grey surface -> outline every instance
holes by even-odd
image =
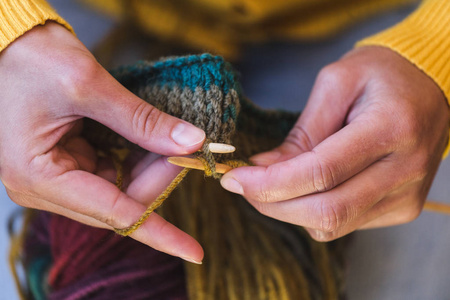
[[[7,221],[13,211],[18,208],[13,202],[9,200],[3,186],[1,184],[0,195],[0,220],[2,220],[0,224],[0,299],[19,299],[17,294],[13,280],[9,269],[7,257],[8,254],[9,238],[7,231]]]
[[[450,285],[448,281],[450,266],[448,251],[450,247],[450,217],[424,212],[417,220],[406,225],[383,229],[356,232],[348,254],[349,269],[348,274],[348,292],[350,300],[371,299],[450,299]],[[354,30],[326,42],[311,45],[279,44],[267,45],[263,47],[247,49],[244,62],[237,65],[242,74],[243,85],[247,95],[254,101],[265,107],[276,107],[299,111],[303,106],[316,75],[320,68],[336,59],[352,47],[353,43],[359,39],[393,24],[408,14],[409,10],[399,10],[369,21]],[[80,39],[90,48],[111,28],[111,20],[94,15],[68,0],[49,0],[73,26]],[[0,257],[5,257],[0,262],[0,299],[18,299],[6,263],[6,252],[8,241],[5,222],[0,229]],[[449,183],[450,171],[450,161],[443,161],[430,193],[430,198],[450,203],[450,187]],[[16,207],[7,197],[2,188],[0,192],[0,220],[5,220]]]

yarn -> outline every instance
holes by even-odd
[[[169,197],[172,192],[181,182],[190,170],[190,169],[186,168],[181,171],[169,185],[163,193],[157,197],[155,201],[149,206],[136,223],[128,227],[123,229],[119,229],[115,228],[114,231],[118,234],[123,236],[127,236],[134,232],[145,222],[153,211],[163,204],[164,201]],[[120,178],[120,176],[117,177]]]
[[[172,192],[181,182],[186,176],[191,169],[185,167],[172,181],[169,185],[152,203],[134,224],[126,228],[120,229],[114,227],[114,231],[118,234],[124,236],[128,236],[138,229],[148,218],[153,211],[163,204],[164,201],[169,197]],[[213,154],[209,149],[210,140],[206,140],[202,147],[202,150],[196,153],[196,157],[203,163],[204,167],[205,176],[220,179],[222,174],[216,172],[216,163]],[[121,190],[123,183],[123,170],[121,162],[120,163],[117,158],[114,161],[117,173],[116,178],[116,184]],[[224,162],[233,168],[250,165],[248,163],[241,161],[233,160],[229,160]]]
[[[129,238],[120,236],[110,231],[90,227],[64,217],[37,211],[24,228],[22,250],[13,258],[23,264],[28,280],[22,288],[28,299],[249,299],[340,299],[343,295],[343,258],[344,240],[327,243],[319,243],[312,240],[303,228],[266,217],[258,212],[241,197],[223,190],[215,178],[205,178],[204,172],[192,171],[180,184],[180,177],[172,183],[179,186],[165,203],[158,208],[158,214],[197,239],[206,250],[203,265],[199,266],[159,252]],[[221,57],[205,55],[167,58],[156,62],[142,62],[115,70],[111,73],[131,91],[161,110],[184,119],[205,130],[207,137],[210,141],[232,144],[238,149],[232,156],[208,153],[205,149],[197,155],[209,169],[208,174],[214,176],[213,164],[217,162],[238,166],[253,154],[270,149],[280,144],[295,122],[299,114],[280,111],[269,111],[258,108],[243,96],[236,73]],[[142,149],[91,120],[86,120],[84,135],[98,150],[108,154],[111,148],[127,149],[132,154]],[[169,194],[161,197],[147,210],[150,214]]]

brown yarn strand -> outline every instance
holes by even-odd
[[[151,213],[163,204],[165,200],[169,197],[172,192],[180,183],[183,180],[190,170],[190,169],[186,168],[181,171],[169,185],[163,193],[159,195],[153,203],[149,206],[136,223],[126,228],[120,229],[114,227],[114,231],[118,234],[123,236],[127,236],[131,234],[135,231],[147,220]],[[121,183],[121,180],[116,180]]]
[[[124,236],[129,236],[139,228],[146,221],[153,211],[160,207],[173,191],[183,180],[191,169],[185,167],[172,181],[169,185],[156,199],[133,225],[122,229],[114,228],[114,231],[118,234]],[[204,172],[207,177],[212,177],[219,180],[222,174],[216,172],[216,164],[214,156],[210,149],[209,145],[212,141],[206,140],[202,147],[202,150],[197,153],[197,158],[204,166]],[[123,186],[123,163],[129,151],[125,153],[118,151],[113,152],[113,162],[117,172],[116,179],[116,184],[118,188],[122,190]],[[244,162],[230,160],[225,163],[233,168],[241,166],[248,165]]]

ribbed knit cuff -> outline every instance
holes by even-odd
[[[450,0],[425,0],[418,9],[402,22],[380,33],[365,39],[357,43],[356,46],[377,45],[387,47],[397,52],[415,65],[435,81],[441,89],[450,104]],[[449,153],[450,148],[448,144],[444,156]]]
[[[53,8],[44,0],[0,0],[0,52],[16,39],[37,25],[41,24],[45,24],[46,21],[51,20],[55,21],[63,25],[72,32],[74,31],[69,24],[57,14]]]

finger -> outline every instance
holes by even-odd
[[[83,215],[67,209],[59,205],[45,200],[40,198],[29,195],[19,194],[13,191],[7,189],[7,193],[11,199],[14,199],[14,202],[24,207],[38,210],[42,210],[58,214],[85,224],[96,227],[100,228],[109,229],[113,228],[98,220],[85,215]]]
[[[439,165],[439,160],[431,164],[426,163],[415,166],[421,159],[412,159],[410,158],[399,161],[398,169],[404,174],[410,174],[406,181],[411,183],[398,189],[393,193],[386,197],[367,212],[367,215],[364,222],[357,227],[362,229],[384,227],[402,224],[413,221],[420,215]],[[393,155],[397,159],[398,155]]]
[[[422,211],[425,200],[425,195],[419,196],[418,188],[414,188],[405,193],[398,194],[388,197],[387,197],[375,205],[372,209],[368,211],[365,219],[357,229],[368,229],[384,227],[398,225],[410,222],[416,219]]]
[[[122,167],[121,177],[122,187],[127,187],[131,181],[132,181],[158,158],[162,156],[161,155],[149,152],[144,154],[142,151],[132,151],[127,157],[124,162],[116,162],[115,164],[113,157],[106,157],[98,159],[97,166],[95,173],[98,176],[112,183],[117,183],[118,176],[117,163],[121,165]]]
[[[154,161],[133,180],[129,185],[126,191],[127,195],[139,201],[145,205],[148,206],[161,194],[182,169],[167,162],[167,157],[160,157]]]
[[[271,151],[256,155],[250,159],[254,164],[266,166],[271,164],[289,159],[301,153],[311,150],[329,136],[336,132],[345,125],[348,112],[351,105],[359,96],[363,87],[364,79],[354,70],[349,71],[340,63],[335,63],[324,68],[319,74],[316,80],[305,108],[299,118],[282,145]]]
[[[417,199],[418,186],[411,189],[411,186],[407,185],[408,192],[406,193],[396,191],[394,194],[386,197],[377,203],[353,222],[343,226],[332,232],[323,231],[318,229],[306,228],[306,229],[313,238],[320,241],[328,241],[336,239],[356,230],[377,228],[398,225],[410,222],[416,219],[420,214],[422,210],[425,196]]]
[[[91,217],[113,228],[125,228],[129,226],[139,219],[146,207],[140,203],[119,190],[115,185],[89,173],[77,170],[66,172],[47,183],[43,184],[39,192],[52,195],[47,199],[55,203],[77,213]],[[160,251],[192,261],[201,261],[203,257],[203,250],[197,241],[156,214],[151,214],[145,223],[136,231],[130,236]]]
[[[371,216],[365,214],[375,205],[393,191],[404,185],[408,180],[402,177],[402,171],[397,171],[393,165],[388,160],[384,160],[372,165],[363,172],[333,189],[327,192],[310,195],[290,200],[273,203],[263,203],[256,201],[249,201],[256,209],[265,215],[291,223],[309,228],[312,233],[315,234],[314,238],[320,240],[331,240],[344,235],[356,229],[363,224],[368,221]],[[389,173],[392,176],[385,176]]]
[[[339,131],[326,139],[312,150],[299,155],[291,159],[265,167],[248,167],[234,169],[224,175],[221,181],[223,187],[232,192],[238,193],[251,200],[265,202],[274,202],[286,200],[313,193],[328,191],[350,178],[381,158],[389,154],[393,150],[383,147],[384,142],[390,138],[390,130],[378,128],[367,115],[365,120],[356,120]]]
[[[192,153],[200,148],[205,138],[204,131],[184,121],[162,112],[133,94],[117,82],[110,74],[103,70],[99,76],[102,81],[95,85],[97,89],[92,92],[85,101],[80,101],[75,108],[79,114],[95,120],[105,125],[134,143],[139,145],[147,150],[161,154],[175,155]]]
[[[202,249],[194,249],[190,250],[197,253],[194,255],[182,256],[193,246],[190,242],[183,238],[184,233],[155,213],[153,213],[146,222],[151,224],[151,226],[145,224],[137,231],[130,236],[135,239],[150,246],[155,249],[172,255],[177,256],[194,263],[201,263],[204,254]],[[34,204],[27,207],[51,212],[94,227],[112,230],[112,227],[96,219],[86,215],[75,212],[56,204],[40,199],[27,196],[27,197],[31,198],[26,201]],[[155,244],[155,239],[150,237],[157,235],[162,237],[156,241],[160,242]],[[172,245],[172,247],[168,252],[167,247],[168,245]],[[39,203],[39,208],[32,205]]]
[[[330,241],[348,234],[356,230],[375,228],[398,225],[411,221],[417,217],[421,210],[415,203],[412,203],[410,198],[398,195],[392,196],[392,195],[384,198],[353,221],[340,227],[333,231],[324,231],[319,229],[309,228],[305,228],[314,239],[320,241]]]
[[[92,148],[86,140],[80,137],[70,137],[64,144],[64,148],[78,163],[80,169],[89,172],[94,172],[96,166],[97,160],[97,156],[94,149]]]
[[[117,180],[117,169],[116,169],[113,161],[112,158],[106,157],[105,158],[101,158],[98,160],[97,167],[95,173],[98,176],[110,182],[115,184]]]
[[[135,163],[133,168],[132,168],[130,176],[132,181],[133,180],[137,177],[145,170],[156,160],[161,157],[161,155],[154,153],[150,152],[148,153],[147,153],[143,156]],[[129,157],[133,160],[135,158]]]

